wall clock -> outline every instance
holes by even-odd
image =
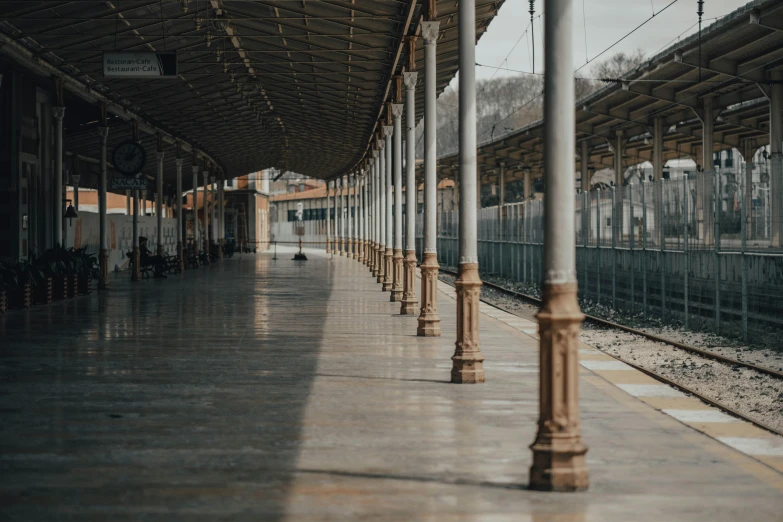
[[[146,162],[146,151],[140,143],[132,140],[127,140],[116,145],[112,154],[112,163],[115,169],[122,174],[128,176],[136,175],[141,172]]]

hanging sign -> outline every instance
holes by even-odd
[[[177,56],[176,52],[103,52],[103,77],[140,78],[177,78]]]
[[[110,188],[113,190],[147,190],[147,178],[134,178],[117,176],[111,178]]]

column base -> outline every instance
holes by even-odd
[[[365,243],[362,239],[358,241],[357,250],[357,255],[356,259],[361,263],[365,262],[364,261],[364,253]]]
[[[404,275],[403,266],[403,257],[401,249],[394,249],[392,258],[393,272],[392,285],[390,299],[391,302],[399,302],[402,300],[403,292],[403,279]]]
[[[350,259],[352,258],[353,244],[353,240],[349,238],[346,242],[346,256],[349,260]]]
[[[393,277],[393,250],[390,248],[386,248],[383,256],[384,270],[382,282],[382,292],[391,291],[392,287]]]
[[[140,251],[139,247],[134,247],[132,251],[132,264],[133,268],[131,274],[131,281],[138,281],[141,279],[140,264]]]
[[[218,259],[223,259],[223,241],[222,239],[218,241],[217,246],[217,255]]]
[[[418,308],[418,300],[415,291],[415,271],[417,260],[415,250],[407,250],[403,262],[403,292],[401,302],[400,315],[415,315]]]
[[[105,289],[109,287],[109,274],[108,259],[109,257],[107,249],[100,249],[99,256],[99,289]]]
[[[533,463],[530,469],[530,489],[546,491],[582,491],[588,488],[589,476],[585,460],[587,448],[581,439],[578,400],[578,354],[580,325],[584,318],[578,306],[576,283],[544,284],[542,308],[538,315],[540,338],[540,385],[538,432],[535,441],[530,447],[533,452]]]
[[[458,276],[455,283],[457,298],[457,336],[455,353],[452,357],[453,364],[451,374],[451,383],[485,383],[485,374],[483,366],[484,359],[480,350],[479,333],[479,310],[481,281],[479,276],[477,263],[460,263],[458,270]]]
[[[338,254],[339,256],[343,256],[344,252],[344,240],[341,238],[339,241],[338,250]]]
[[[421,291],[422,298],[420,312],[418,319],[417,335],[427,337],[437,337],[441,336],[440,318],[438,313],[437,286],[439,266],[436,253],[430,253],[424,252],[421,267],[422,290]]]
[[[376,268],[374,272],[376,276],[376,282],[380,284],[383,283],[384,277],[384,270],[385,266],[383,261],[384,257],[383,258],[384,246],[379,244],[376,253]]]
[[[325,250],[327,254],[331,254],[332,253],[331,248],[331,238],[327,236]]]

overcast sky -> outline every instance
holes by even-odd
[[[585,63],[586,59],[592,59],[635,27],[666,6],[672,0],[574,0],[574,50],[575,68]],[[529,26],[529,0],[506,0],[477,46],[476,57],[477,63],[495,67],[500,66],[510,69],[531,71],[531,42],[529,30],[514,48],[516,42]],[[697,0],[678,0],[603,56],[607,57],[618,51],[632,51],[640,47],[649,56],[675,42],[678,37],[684,37],[698,30]],[[712,23],[714,18],[723,16],[746,4],[744,0],[704,0],[704,27]],[[535,42],[536,52],[536,71],[543,71],[543,61],[542,18],[538,17],[543,7],[543,0],[536,0]],[[518,73],[477,66],[477,79],[519,74]],[[588,44],[585,46],[585,24]],[[508,60],[504,61],[511,50]]]

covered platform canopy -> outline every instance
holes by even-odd
[[[156,149],[156,134],[162,135],[167,157],[174,158],[174,145],[180,143],[186,157],[190,150],[210,159],[227,179],[271,167],[327,179],[342,175],[355,167],[367,151],[380,116],[393,91],[394,77],[409,60],[408,38],[420,34],[419,24],[429,9],[436,9],[440,25],[437,88],[440,93],[457,73],[457,5],[453,1],[341,0],[292,2],[283,0],[129,1],[116,5],[109,2],[5,2],[0,20],[0,53],[23,59],[38,74],[62,77],[66,90],[94,106],[66,113],[65,149],[88,158],[98,157],[98,144],[95,135],[99,114],[94,102],[105,103],[111,116],[108,148],[132,136],[131,120],[136,119],[142,127],[140,137],[149,152]],[[178,63],[178,76],[173,80],[103,78],[103,52],[116,51],[176,51]],[[482,35],[504,1],[480,0],[476,3],[476,33]],[[176,173],[173,159],[164,163],[164,186],[172,195]],[[422,46],[415,49],[415,67],[423,68]],[[145,175],[155,177],[156,162],[148,161]],[[423,114],[423,102],[419,100],[417,119]],[[184,190],[192,188],[186,175]]]
[[[586,143],[591,169],[614,168],[618,133],[621,137],[623,167],[653,160],[655,119],[659,119],[663,135],[662,160],[691,157],[701,164],[705,100],[709,100],[713,108],[713,152],[733,148],[755,150],[770,141],[770,85],[783,79],[783,4],[774,0],[755,0],[705,28],[700,36],[696,34],[675,43],[620,78],[600,78],[608,85],[576,103],[577,157],[582,143]],[[537,178],[543,173],[544,121],[531,124],[479,144],[478,163],[485,183],[498,181],[499,162],[506,162],[506,181],[522,178],[525,170]],[[459,167],[459,154],[440,156],[438,166],[440,177],[455,178]],[[544,93],[530,93],[532,99]]]

